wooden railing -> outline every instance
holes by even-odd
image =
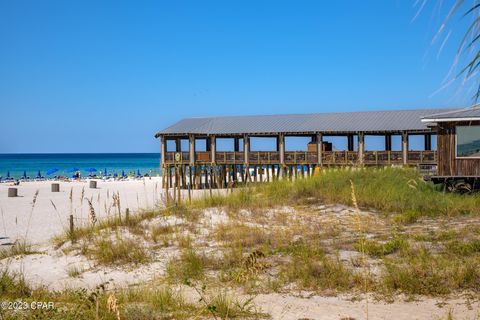
[[[252,164],[269,164],[280,163],[280,153],[275,151],[271,152],[250,152],[249,155],[249,163]]]
[[[403,164],[403,151],[365,151],[363,161],[364,165],[378,165]],[[322,163],[325,165],[351,165],[360,163],[359,154],[357,151],[324,151],[322,154]],[[305,164],[318,164],[317,152],[286,151],[284,161],[286,165]],[[272,151],[274,152],[250,152],[248,155],[248,163],[253,165],[268,164],[280,164],[280,152]],[[412,165],[421,164],[435,164],[437,161],[437,155],[436,151],[409,151],[407,154],[407,163]],[[221,164],[245,164],[244,152],[215,152],[215,162]],[[186,164],[190,162],[190,156],[188,152],[180,152],[180,161],[176,161],[175,156],[176,152],[166,152],[165,157],[165,163],[182,163]],[[195,162],[199,164],[211,163],[211,152],[195,152]]]
[[[364,154],[364,164],[368,165],[391,164],[403,164],[403,151],[366,151]]]

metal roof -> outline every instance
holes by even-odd
[[[397,132],[405,130],[415,131],[428,130],[427,124],[422,122],[422,117],[442,112],[458,110],[460,109],[418,109],[416,110],[400,110],[330,113],[278,115],[234,116],[199,118],[190,118],[184,119],[156,133],[155,137],[166,135],[185,135],[189,134],[212,135],[260,134],[262,135],[284,133],[304,133],[327,132],[331,133],[362,132]]]
[[[456,110],[439,113],[429,115],[422,118],[422,122],[442,122],[459,121],[463,121],[480,120],[480,105],[474,105],[474,106],[462,109],[456,109]]]

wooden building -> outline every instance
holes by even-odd
[[[469,189],[477,188],[480,177],[480,106],[473,107],[430,115],[422,118],[422,122],[428,125],[437,132],[437,168],[437,175],[431,178],[434,182],[446,182],[451,188],[455,189],[459,187]]]
[[[457,109],[422,109],[420,110],[406,110],[330,113],[280,115],[238,116],[184,119],[156,133],[155,137],[161,139],[161,166],[171,183],[171,174],[177,175],[182,186],[202,187],[209,186],[220,187],[232,182],[257,181],[257,175],[265,174],[269,177],[259,176],[259,180],[268,180],[282,176],[291,176],[299,174],[310,174],[316,167],[361,165],[366,166],[437,164],[437,153],[432,147],[432,138],[436,133],[436,127],[429,126],[425,120],[427,116]],[[257,138],[274,138],[277,147],[272,151],[252,150],[251,141]],[[308,143],[303,150],[287,150],[285,141],[291,137],[308,137]],[[364,141],[372,136],[381,137],[385,150],[369,150]],[[409,146],[410,139],[419,135],[424,143],[422,150],[412,150]],[[333,147],[330,137],[344,137],[346,141],[344,151]],[[218,139],[231,141],[231,150],[217,150]],[[398,148],[393,148],[394,137]]]

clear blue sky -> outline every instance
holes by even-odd
[[[438,45],[432,45],[431,41],[445,12],[427,8],[412,22],[417,10],[413,0],[339,1],[13,1],[2,0],[0,4],[0,102],[1,118],[0,153],[21,152],[157,152],[159,148],[154,132],[184,117],[241,114],[298,113],[430,107],[465,106],[471,102],[471,92],[457,92],[456,86],[433,95],[440,87],[451,66],[461,32],[454,33],[441,53]]]

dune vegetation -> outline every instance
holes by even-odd
[[[310,177],[240,187],[233,190],[209,193],[192,201],[137,213],[129,217],[115,216],[58,236],[54,240],[54,249],[66,255],[83,255],[102,268],[137,267],[158,262],[164,263],[165,273],[153,282],[123,289],[113,288],[106,284],[93,291],[71,290],[52,292],[42,288],[31,288],[22,275],[4,271],[0,279],[0,298],[55,301],[59,307],[55,313],[33,313],[37,318],[80,319],[85,317],[106,319],[185,318],[194,314],[208,318],[269,318],[254,303],[255,296],[262,293],[292,293],[301,290],[320,295],[347,294],[360,299],[368,295],[380,300],[394,301],[399,294],[412,298],[416,296],[445,297],[460,294],[470,296],[478,295],[480,288],[480,225],[477,220],[480,212],[480,196],[448,193],[424,181],[416,170],[402,168],[350,169],[325,170]],[[72,267],[67,273],[73,278],[80,278],[86,270]],[[171,253],[165,262],[157,259],[166,250]],[[5,319],[14,318],[14,313],[3,311]]]

